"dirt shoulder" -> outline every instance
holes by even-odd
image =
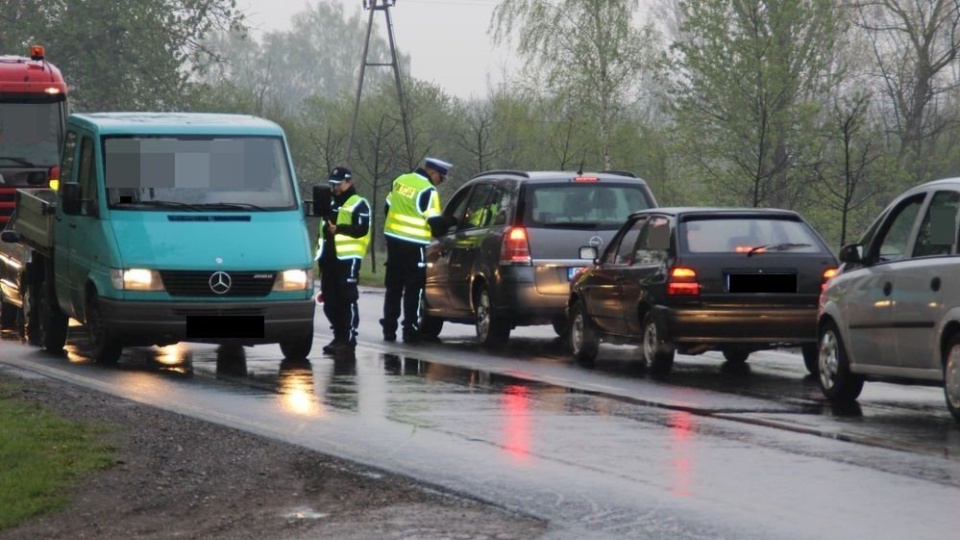
[[[84,476],[69,492],[70,503],[58,513],[39,516],[17,528],[0,532],[0,540],[27,539],[255,539],[447,539],[531,539],[547,531],[542,523],[395,476],[298,447],[197,420],[53,380],[22,379],[0,369],[0,382],[15,382],[22,387],[16,398],[38,403],[66,419],[109,425],[103,441],[115,449],[116,466]]]

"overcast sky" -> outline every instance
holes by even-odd
[[[412,76],[436,83],[450,93],[463,98],[488,96],[488,88],[504,80],[504,73],[516,69],[519,63],[507,47],[495,47],[487,31],[493,10],[499,0],[397,0],[391,12],[398,49],[411,57]],[[238,0],[238,6],[244,9],[255,32],[290,29],[292,16],[318,0]],[[379,12],[374,17],[375,30],[387,39],[385,16]],[[347,7],[347,13],[354,9],[362,10],[362,0],[334,0]]]

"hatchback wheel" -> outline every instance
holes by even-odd
[[[643,328],[643,339],[641,348],[643,359],[649,367],[652,373],[659,374],[666,374],[671,370],[674,360],[675,352],[672,346],[663,340],[664,334],[660,326],[655,319],[652,312],[648,312],[644,319]]]
[[[865,380],[863,376],[855,374],[850,371],[848,357],[837,327],[834,323],[828,322],[821,331],[818,364],[819,383],[824,394],[831,402],[844,403],[855,401],[862,391]]]
[[[960,334],[952,336],[949,346],[947,356],[944,367],[944,384],[945,396],[948,408],[951,414],[957,422],[960,422]]]
[[[571,351],[576,361],[584,365],[593,365],[598,352],[599,340],[581,302],[577,301],[571,306],[568,338]]]
[[[510,326],[505,320],[495,315],[490,294],[487,288],[483,287],[478,292],[475,303],[475,322],[477,341],[480,345],[493,348],[504,346],[509,338]]]

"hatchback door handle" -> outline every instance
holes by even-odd
[[[891,294],[892,290],[892,285],[890,282],[886,282],[883,286],[882,292],[883,291],[884,296],[888,296]]]
[[[941,285],[941,281],[939,277],[934,277],[931,281],[930,285],[931,289],[935,292],[939,290]]]

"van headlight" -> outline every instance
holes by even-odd
[[[312,270],[296,269],[282,271],[277,277],[272,291],[300,291],[312,289],[313,285],[313,274]]]
[[[160,275],[157,271],[146,269],[133,268],[129,269],[110,269],[110,276],[113,287],[119,290],[136,291],[161,291],[165,290]]]

